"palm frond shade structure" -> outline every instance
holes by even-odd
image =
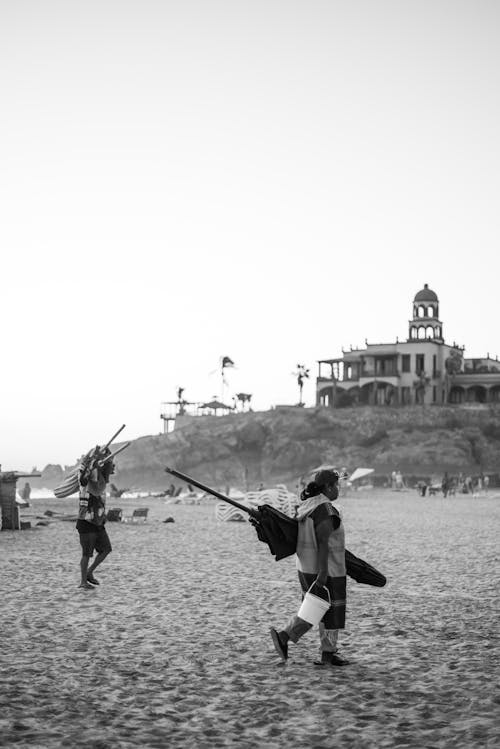
[[[236,501],[182,473],[174,469],[167,467],[166,472],[238,508],[250,516],[249,520],[256,530],[258,538],[267,545],[277,561],[294,554],[296,550],[298,527],[298,522],[275,508],[265,504],[260,506],[256,510]],[[366,584],[377,587],[383,587],[386,583],[385,576],[363,560],[346,550],[345,554],[346,568],[347,575],[360,583]]]

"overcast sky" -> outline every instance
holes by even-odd
[[[72,462],[95,442],[103,442],[125,421],[123,437],[132,438],[161,432],[160,405],[183,386],[186,398],[197,401],[220,395],[219,357],[230,356],[238,368],[228,371],[227,399],[237,391],[252,393],[254,410],[298,401],[295,367],[299,362],[312,369],[303,396],[313,406],[317,359],[339,356],[343,347],[406,338],[414,294],[426,283],[438,293],[445,340],[465,345],[467,356],[500,355],[499,305],[500,55],[500,4],[494,0],[368,0],[364,1],[226,0],[3,0],[0,4],[0,177],[1,315],[0,462],[5,470]]]

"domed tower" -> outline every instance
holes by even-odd
[[[433,290],[429,289],[428,284],[424,284],[424,288],[417,292],[413,301],[413,319],[409,321],[409,340],[427,339],[431,339],[443,342],[442,322],[439,319],[439,301],[437,295]]]

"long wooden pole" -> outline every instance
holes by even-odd
[[[127,442],[113,453],[103,459],[103,460],[99,461],[99,465],[101,466],[113,458],[119,453],[128,447],[131,443],[132,442]]]
[[[196,486],[200,489],[232,505],[254,517],[258,516],[258,513],[254,510],[201,483],[182,473],[166,466],[165,471],[170,474],[192,485]]]
[[[111,438],[106,444],[104,447],[104,449],[108,448],[111,443],[112,443],[125,427],[127,425],[123,424],[118,430]]]

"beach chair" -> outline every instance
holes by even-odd
[[[131,523],[140,522],[146,522],[148,516],[149,508],[136,508],[130,516],[123,517],[123,522],[133,522]]]
[[[223,522],[234,521],[240,521],[247,522],[248,516],[246,513],[239,509],[230,505],[221,502],[216,504],[215,511],[216,519]]]
[[[109,510],[108,511],[106,517],[108,521],[113,522],[121,522],[123,519],[122,509],[120,508],[113,508]]]

